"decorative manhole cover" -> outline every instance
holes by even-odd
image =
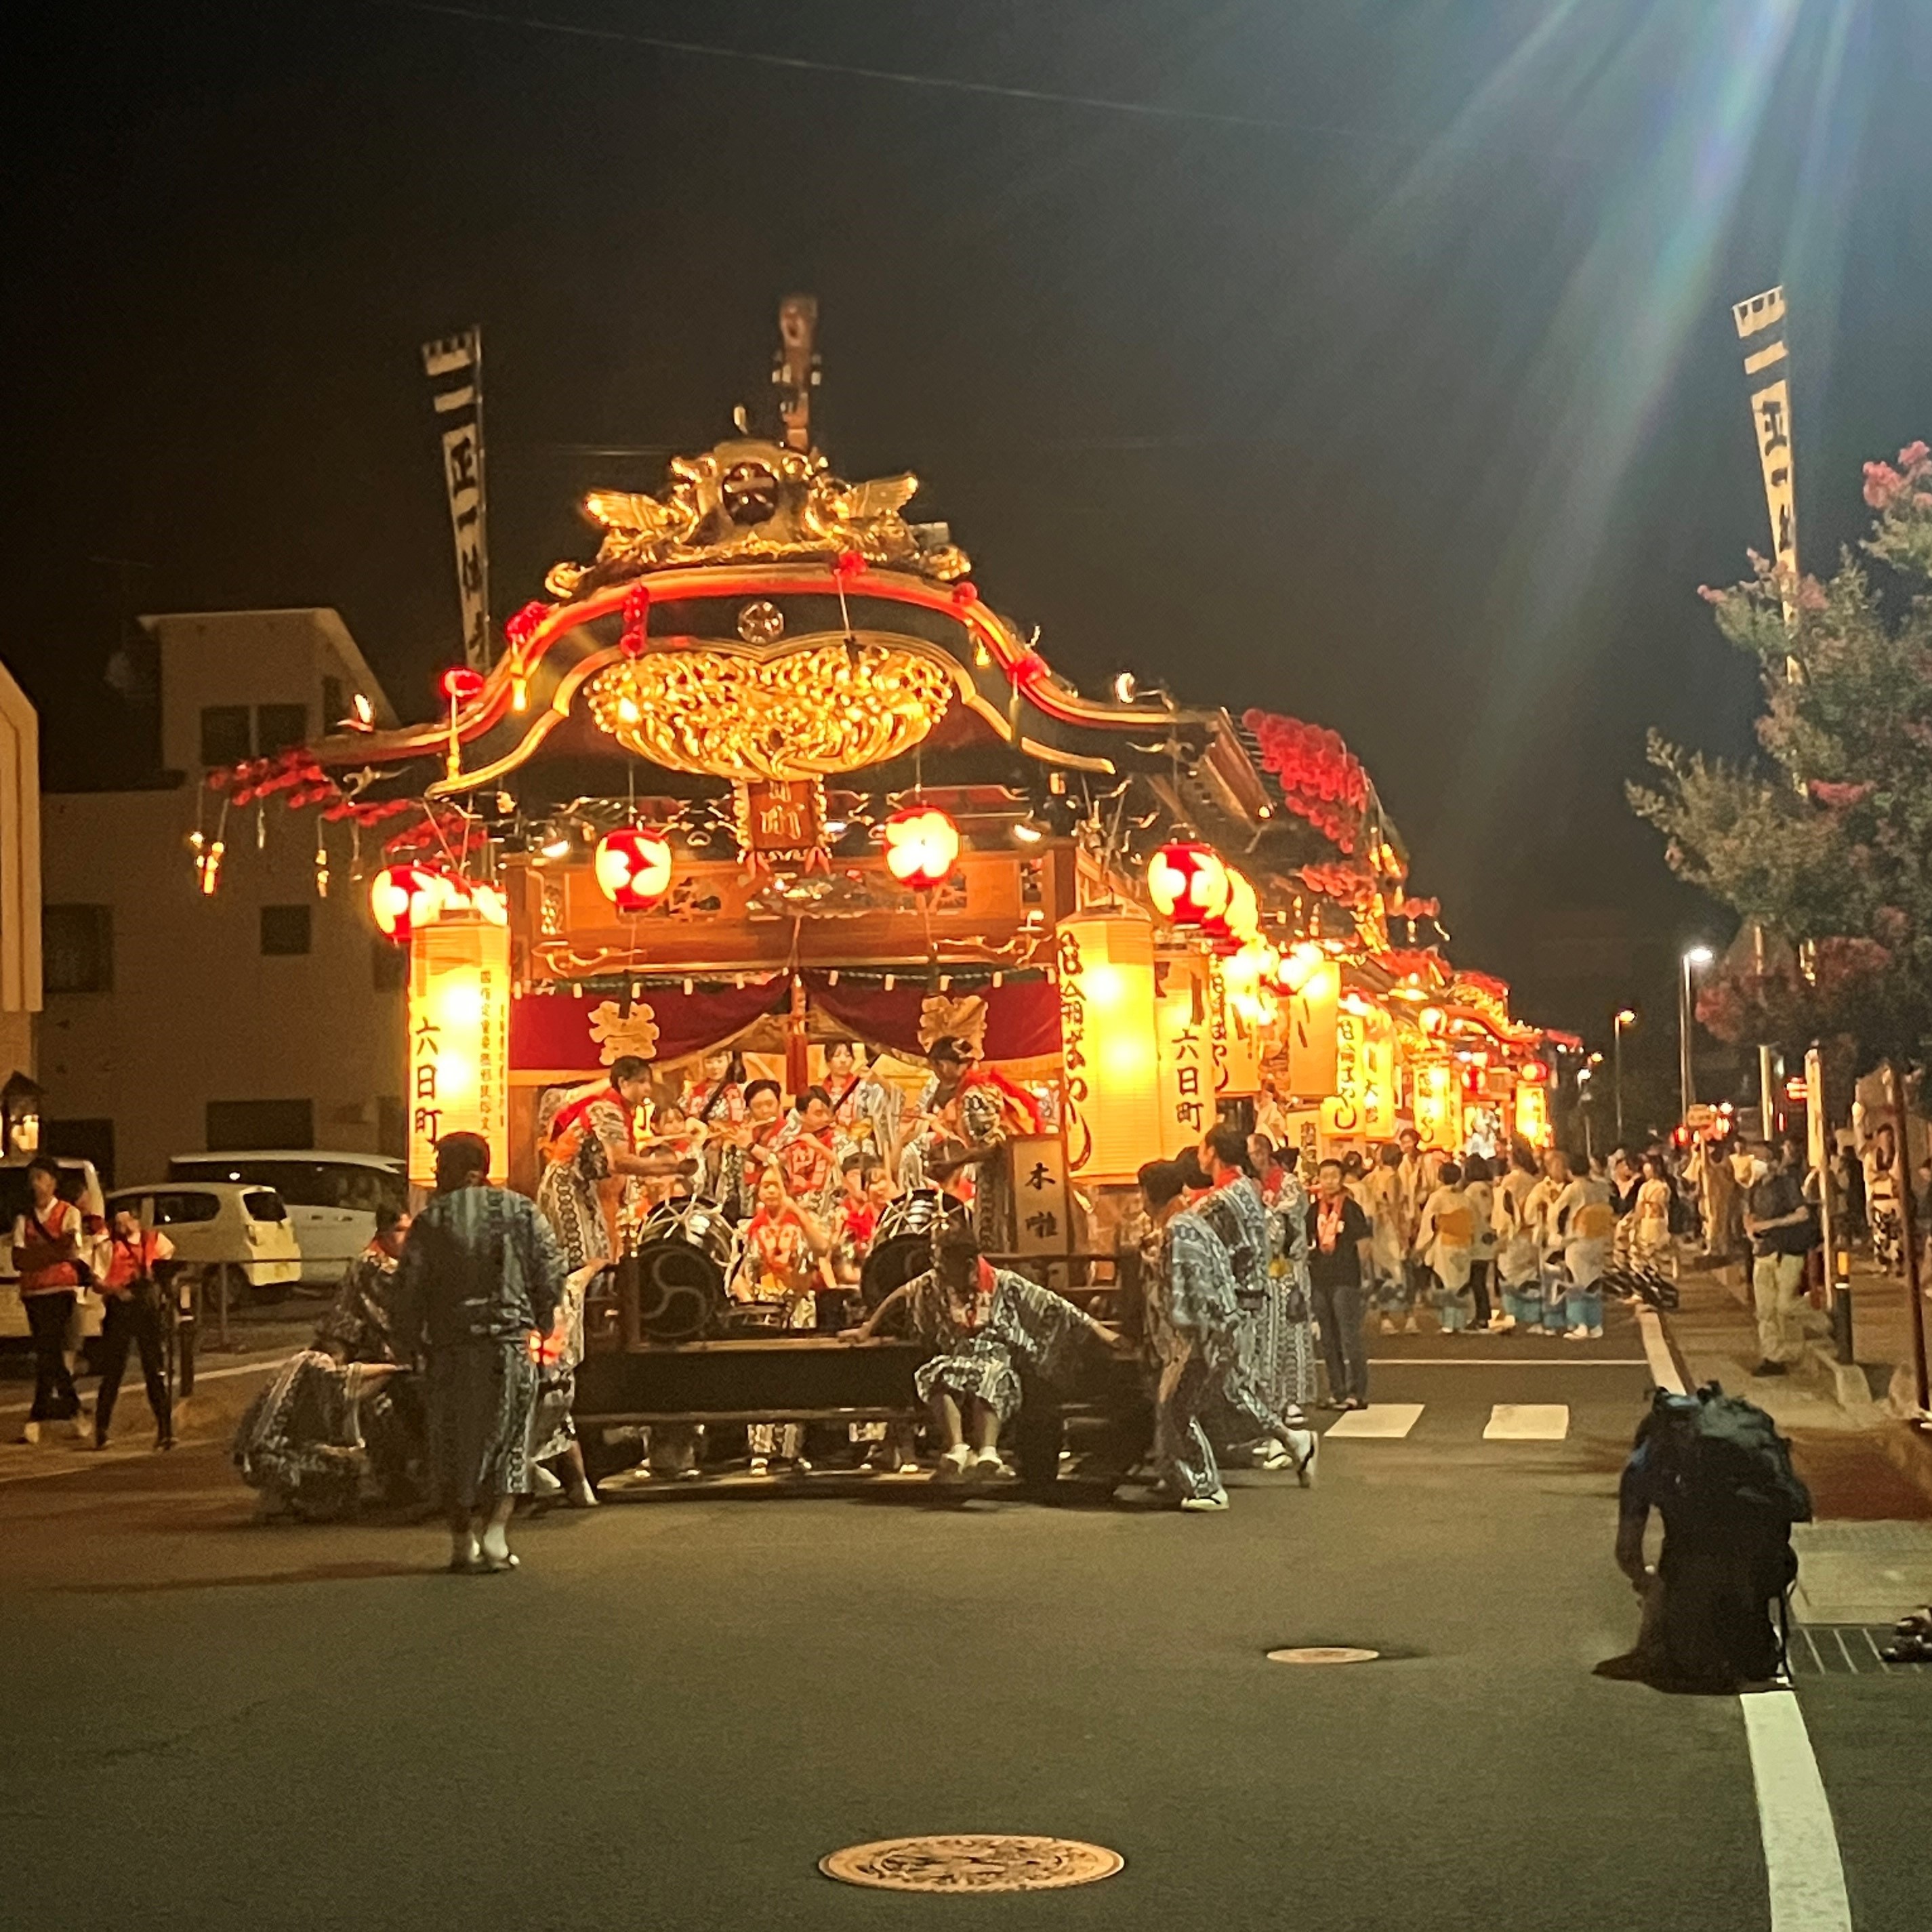
[[[1018,1835],[951,1834],[895,1838],[844,1848],[820,1860],[820,1869],[828,1876],[855,1886],[905,1891],[980,1894],[1072,1887],[1109,1878],[1123,1869],[1124,1859],[1112,1850],[1088,1844],[1052,1838]]]
[[[1366,1648],[1329,1646],[1292,1647],[1274,1649],[1267,1653],[1268,1660],[1283,1664],[1318,1665],[1355,1664],[1376,1660],[1382,1654],[1377,1650]]]

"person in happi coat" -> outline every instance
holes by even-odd
[[[567,1270],[566,1256],[542,1213],[526,1197],[488,1183],[490,1148],[482,1136],[461,1132],[443,1136],[436,1145],[436,1192],[413,1220],[396,1274],[394,1329],[399,1355],[422,1355],[426,1369],[430,1465],[452,1535],[451,1569],[462,1572],[501,1572],[517,1564],[507,1544],[507,1525],[517,1498],[531,1489],[529,1434],[538,1386],[537,1348],[554,1328]]]
[[[830,1234],[817,1214],[792,1198],[787,1188],[782,1160],[772,1160],[759,1172],[757,1210],[746,1227],[739,1269],[729,1286],[734,1300],[773,1305],[780,1328],[807,1330],[818,1326],[818,1292],[828,1285],[825,1262],[831,1246]],[[805,1474],[812,1466],[802,1454],[804,1431],[802,1424],[760,1422],[749,1426],[750,1473],[766,1475],[774,1458]]]
[[[392,1333],[394,1281],[410,1223],[410,1215],[396,1206],[385,1204],[376,1210],[374,1234],[362,1251],[348,1263],[334,1298],[316,1328],[314,1346],[343,1363],[387,1364],[396,1362]]]
[[[1405,1270],[1408,1243],[1404,1184],[1400,1171],[1402,1158],[1400,1148],[1390,1143],[1383,1146],[1363,1179],[1364,1206],[1372,1227],[1371,1264],[1376,1300],[1380,1309],[1380,1330],[1385,1336],[1399,1332],[1398,1316],[1407,1300],[1407,1280]]]
[[[821,1219],[830,1214],[841,1189],[843,1161],[854,1148],[837,1121],[829,1094],[823,1088],[814,1087],[801,1096],[774,1143],[777,1160],[784,1172],[787,1192],[796,1202]]]
[[[902,1184],[908,1187],[944,1182],[963,1170],[970,1174],[972,1217],[984,1250],[1010,1252],[1016,1237],[1016,1198],[1006,1144],[1011,1134],[1039,1131],[1038,1112],[1030,1096],[996,1069],[979,1064],[970,1045],[955,1037],[935,1041],[928,1055],[934,1072],[922,1101],[921,1111],[928,1124],[922,1178],[910,1178],[902,1172]]]
[[[1015,1272],[996,1268],[985,1258],[973,1221],[964,1214],[950,1214],[934,1232],[932,1268],[889,1294],[850,1340],[868,1341],[888,1316],[903,1310],[912,1335],[935,1352],[915,1373],[916,1393],[930,1407],[942,1454],[935,1480],[977,1479],[1005,1474],[997,1443],[1001,1427],[1021,1408],[1023,1374],[1069,1384],[1078,1380],[1087,1352],[1096,1345],[1113,1352],[1131,1352],[1131,1346],[1063,1298]]]
[[[1194,1208],[1226,1249],[1238,1297],[1238,1364],[1234,1378],[1246,1384],[1246,1399],[1229,1411],[1224,1420],[1228,1428],[1243,1427],[1250,1415],[1270,1412],[1267,1392],[1274,1372],[1269,1344],[1276,1325],[1269,1310],[1270,1291],[1277,1285],[1271,1274],[1274,1231],[1250,1167],[1246,1137],[1236,1124],[1222,1121],[1207,1130],[1200,1144],[1197,1163],[1209,1185]],[[1294,1466],[1295,1457],[1279,1431],[1271,1430],[1258,1439],[1224,1434],[1220,1438],[1224,1449],[1250,1447],[1252,1460],[1261,1467],[1280,1470]]]
[[[613,1062],[607,1083],[581,1091],[564,1102],[550,1119],[544,1138],[546,1159],[536,1201],[563,1248],[571,1271],[613,1258],[616,1252],[615,1201],[627,1180],[675,1173],[680,1163],[670,1156],[640,1152],[634,1130],[637,1113],[650,1092],[649,1064],[638,1057],[626,1055]]]
[[[1473,1307],[1468,1285],[1475,1252],[1475,1214],[1462,1186],[1462,1170],[1459,1162],[1444,1162],[1438,1169],[1438,1183],[1424,1203],[1416,1238],[1416,1253],[1430,1275],[1442,1328],[1447,1333],[1462,1332],[1469,1326]]]
[[[787,1124],[781,1090],[776,1081],[763,1078],[754,1081],[745,1089],[746,1110],[744,1119],[724,1136],[718,1172],[718,1201],[728,1217],[740,1222],[748,1221],[758,1210],[760,1177],[776,1154]]]
[[[1227,1246],[1200,1208],[1185,1206],[1189,1166],[1180,1161],[1156,1161],[1143,1166],[1138,1176],[1146,1209],[1158,1240],[1144,1274],[1147,1331],[1156,1364],[1155,1456],[1162,1486],[1181,1509],[1194,1513],[1216,1512],[1228,1507],[1212,1444],[1216,1436],[1292,1442],[1302,1481],[1312,1481],[1317,1438],[1305,1429],[1296,1430],[1258,1397],[1241,1361],[1238,1292]]]
[[[1316,1352],[1310,1290],[1306,1216],[1309,1196],[1300,1174],[1300,1149],[1291,1145],[1277,1150],[1264,1136],[1250,1135],[1249,1148],[1269,1222],[1269,1278],[1256,1346],[1259,1390],[1268,1408],[1297,1427],[1305,1423],[1304,1406],[1314,1401],[1317,1390]]]

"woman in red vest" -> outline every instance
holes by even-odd
[[[58,1170],[50,1160],[36,1157],[26,1167],[31,1196],[26,1211],[15,1219],[11,1258],[19,1274],[19,1291],[35,1349],[36,1376],[34,1398],[21,1441],[38,1443],[43,1422],[67,1420],[76,1436],[84,1433],[84,1419],[67,1357],[68,1337],[82,1282],[82,1260],[85,1232],[82,1210],[58,1196]]]
[[[132,1209],[119,1208],[111,1216],[109,1256],[101,1288],[104,1304],[100,1378],[96,1403],[94,1443],[96,1449],[105,1449],[130,1345],[137,1348],[149,1406],[156,1424],[156,1450],[173,1448],[170,1396],[163,1367],[164,1288],[156,1270],[173,1256],[173,1246],[164,1234],[142,1228]]]

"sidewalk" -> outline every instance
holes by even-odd
[[[1800,1469],[1812,1486],[1821,1518],[1889,1520],[1932,1518],[1932,1438],[1910,1426],[1891,1404],[1894,1394],[1910,1406],[1909,1317],[1902,1285],[1878,1274],[1854,1272],[1855,1366],[1836,1363],[1826,1317],[1806,1307],[1808,1352],[1787,1377],[1758,1378],[1750,1374],[1761,1353],[1742,1264],[1733,1264],[1722,1270],[1686,1272],[1681,1280],[1682,1306],[1665,1323],[1694,1385],[1713,1380],[1762,1406],[1795,1442]]]

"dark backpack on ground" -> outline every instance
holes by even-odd
[[[1689,1397],[1658,1390],[1637,1439],[1645,1448],[1665,1521],[1666,1641],[1678,1671],[1701,1680],[1724,1674],[1754,1682],[1769,1678],[1783,1667],[1786,1597],[1798,1568],[1789,1538],[1792,1523],[1813,1520],[1811,1496],[1792,1466],[1790,1445],[1766,1412],[1711,1382]],[[1770,1622],[1774,1603],[1779,1618],[1775,1633]]]

